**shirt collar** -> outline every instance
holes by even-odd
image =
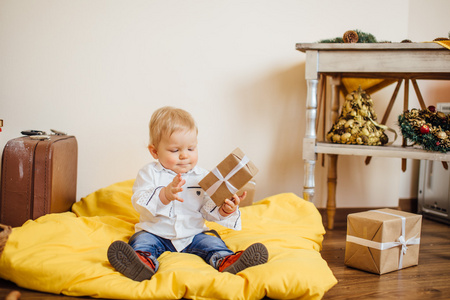
[[[160,172],[164,171],[174,175],[178,175],[174,171],[167,169],[164,167],[162,165],[159,161],[157,161],[155,167],[156,170]],[[198,175],[202,174],[201,170],[197,165],[192,169],[187,172],[188,173],[184,173],[181,175],[185,174],[189,174],[193,173],[197,175]]]

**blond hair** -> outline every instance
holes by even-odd
[[[153,145],[154,147],[158,147],[163,135],[172,135],[175,131],[182,130],[194,130],[198,133],[197,127],[193,118],[188,112],[182,109],[166,106],[160,108],[153,113],[149,125],[149,134],[150,136],[149,145]]]

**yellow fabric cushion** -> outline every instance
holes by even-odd
[[[130,199],[133,179],[109,186],[88,196],[73,206],[72,212],[47,215],[13,229],[0,261],[0,277],[14,282],[22,287],[51,293],[117,299],[178,299],[182,298],[197,299],[259,299],[265,296],[275,299],[320,299],[337,281],[320,253],[324,230],[320,215],[314,205],[292,194],[282,194],[267,198],[251,206],[241,208],[243,229],[239,231],[230,230],[214,223],[208,223],[209,227],[218,231],[232,251],[242,250],[254,242],[263,242],[269,250],[269,260],[266,264],[249,268],[238,274],[220,273],[195,255],[165,252],[159,259],[161,267],[151,280],[135,282],[118,273],[108,262],[106,254],[109,245],[116,240],[127,241],[134,232],[134,225],[139,217],[132,207]]]

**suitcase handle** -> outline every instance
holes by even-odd
[[[43,131],[37,130],[23,130],[25,131],[21,131],[22,136],[23,135],[30,136],[40,135],[44,135],[47,134]]]
[[[25,130],[20,132],[22,133],[20,134],[27,136],[48,136],[46,132],[45,131],[37,130]],[[67,135],[67,133],[58,130],[52,129],[50,129],[52,133],[50,134],[55,135]],[[38,137],[37,137],[34,139],[43,139]]]

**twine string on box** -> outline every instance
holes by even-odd
[[[218,181],[214,183],[211,187],[210,186],[206,192],[206,193],[211,196],[215,193],[222,183],[225,183],[226,186],[231,193],[234,194],[239,190],[233,186],[228,180],[232,177],[248,163],[250,162],[249,158],[245,155],[240,162],[239,162],[224,178],[217,167],[212,170],[212,172],[218,179]]]

